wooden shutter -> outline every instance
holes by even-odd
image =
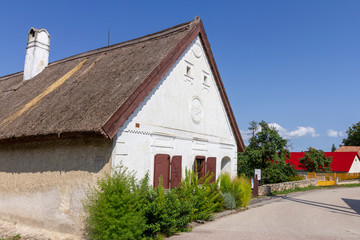
[[[216,179],[216,157],[208,157],[207,160],[206,169],[206,173],[213,173],[213,176],[211,180],[210,181],[210,182],[214,182]]]
[[[170,162],[170,156],[166,154],[158,154],[155,156],[154,165],[154,182],[153,186],[156,187],[159,185],[159,179],[161,175],[163,179],[163,185],[165,189],[168,189],[169,187],[169,182]]]
[[[195,159],[195,168],[196,166],[195,172],[196,170],[198,175],[198,179],[199,179],[205,176],[205,156],[196,156]]]
[[[182,171],[181,167],[182,163],[182,156],[173,156],[171,162],[171,188],[179,187],[178,186],[181,181],[181,175]]]

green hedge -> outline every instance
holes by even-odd
[[[87,234],[90,239],[159,239],[176,233],[185,230],[191,221],[203,221],[211,219],[213,213],[221,210],[229,204],[229,194],[232,196],[237,206],[244,206],[248,204],[251,194],[251,190],[249,181],[242,177],[233,179],[231,182],[229,175],[222,176],[221,189],[219,186],[219,179],[213,183],[209,183],[213,175],[206,175],[203,179],[198,179],[196,173],[185,170],[185,176],[178,187],[170,190],[165,190],[160,183],[154,190],[148,183],[149,181],[148,173],[141,181],[136,181],[134,172],[130,172],[124,167],[119,167],[112,176],[108,175],[99,181],[96,187],[92,188],[87,199],[84,203],[84,208],[87,214],[86,223]],[[224,181],[230,181],[229,187],[225,187]],[[224,196],[226,196],[226,202],[224,202]]]

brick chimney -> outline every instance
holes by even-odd
[[[44,70],[44,69],[48,64],[49,57],[50,37],[49,33],[45,29],[41,29],[31,28],[28,34],[28,39],[26,51],[23,80],[28,80],[34,77]]]

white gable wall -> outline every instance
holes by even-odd
[[[349,173],[360,173],[360,160],[358,156],[355,156],[355,159],[354,159],[352,164],[349,170]]]
[[[221,162],[224,157],[226,162],[231,161],[227,166],[223,166],[224,170],[230,172],[232,176],[236,176],[237,148],[235,138],[229,122],[218,90],[200,39],[196,38],[190,45],[144,101],[130,117],[119,131],[114,139],[113,161],[113,168],[121,163],[131,170],[135,170],[139,178],[143,177],[146,172],[150,172],[150,179],[153,180],[154,158],[156,154],[182,155],[182,170],[193,168],[194,158],[198,155],[217,158],[217,177],[221,170]]]

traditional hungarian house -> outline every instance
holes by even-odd
[[[327,157],[332,157],[332,161],[330,167],[332,172],[354,173],[359,173],[360,171],[360,158],[357,152],[324,152]],[[294,165],[296,170],[299,171],[306,171],[306,167],[305,169],[300,163],[300,159],[304,157],[305,156],[304,152],[292,152],[290,155],[290,159],[288,161],[289,163],[290,161],[291,165]]]
[[[165,187],[170,188],[177,186],[185,169],[192,169],[197,164],[199,177],[211,171],[218,177],[223,171],[235,176],[237,168],[237,153],[244,150],[244,145],[218,70],[201,20],[197,18],[192,21],[140,38],[80,54],[48,64],[50,36],[46,30],[31,28],[29,32],[24,71],[0,78],[0,218],[17,221],[65,232],[81,231],[82,203],[89,185],[121,164],[136,172],[139,179],[148,172],[153,184],[157,186],[159,176],[163,176]]]

